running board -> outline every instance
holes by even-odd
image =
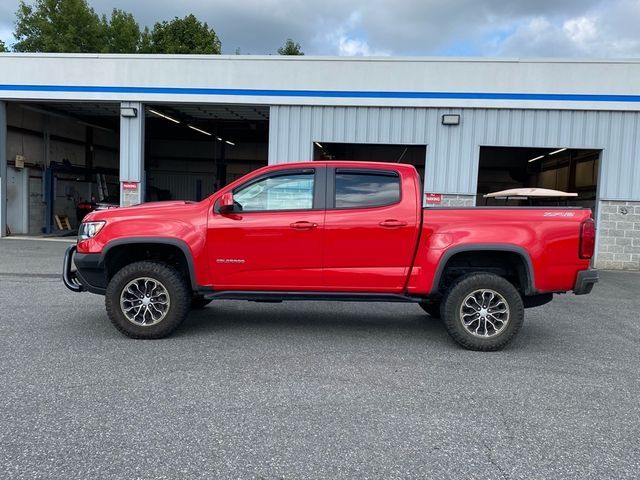
[[[392,302],[415,303],[422,301],[422,298],[415,297],[411,297],[399,294],[360,293],[340,292],[293,292],[271,291],[224,291],[220,292],[210,292],[204,295],[206,299],[226,300],[245,300],[259,302],[302,301],[335,301],[358,302]]]

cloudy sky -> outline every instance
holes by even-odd
[[[90,4],[100,13],[108,13],[115,7],[130,11],[141,25],[151,25],[156,21],[193,13],[213,27],[221,39],[224,53],[232,53],[263,54],[274,53],[286,38],[292,38],[301,43],[307,55],[409,55],[554,57],[640,57],[640,0],[89,0]],[[19,0],[0,0],[0,39],[11,45],[14,19]]]

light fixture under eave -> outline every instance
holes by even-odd
[[[323,146],[318,142],[314,142],[316,146],[317,146],[321,149],[323,149]]]
[[[217,140],[222,142],[223,140],[221,137],[217,136],[216,137]]]
[[[549,153],[549,155],[553,155],[564,151],[568,149],[566,148],[562,148],[560,149],[559,149],[555,151]]]
[[[137,109],[133,107],[121,107],[120,112],[121,110],[121,116],[127,118],[136,118],[137,116]]]
[[[225,144],[226,143],[230,145],[235,146],[235,143],[232,142],[228,140],[225,140]]]
[[[150,112],[155,115],[175,123],[178,124],[182,123],[180,121],[162,113],[152,109],[149,109],[149,113]]]
[[[208,132],[193,126],[188,124],[187,126],[191,129],[203,134],[204,134],[208,136],[212,136],[212,134]]]
[[[540,159],[544,158],[544,155],[539,155],[541,156],[538,156],[527,161],[530,163]]]
[[[442,116],[442,125],[459,125],[460,123],[460,115],[458,114],[445,114],[443,115]]]

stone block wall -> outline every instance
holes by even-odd
[[[596,267],[606,269],[640,270],[640,202],[607,200],[600,202],[600,216],[597,234],[599,239]]]
[[[447,194],[443,194],[442,203],[440,204],[426,204],[426,206],[431,206],[436,207],[440,206],[451,207],[471,207],[475,206],[476,202],[476,195],[463,195]]]

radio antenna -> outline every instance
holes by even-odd
[[[405,148],[401,155],[395,163],[400,163],[400,162],[407,152],[408,151],[408,147],[405,147]]]

